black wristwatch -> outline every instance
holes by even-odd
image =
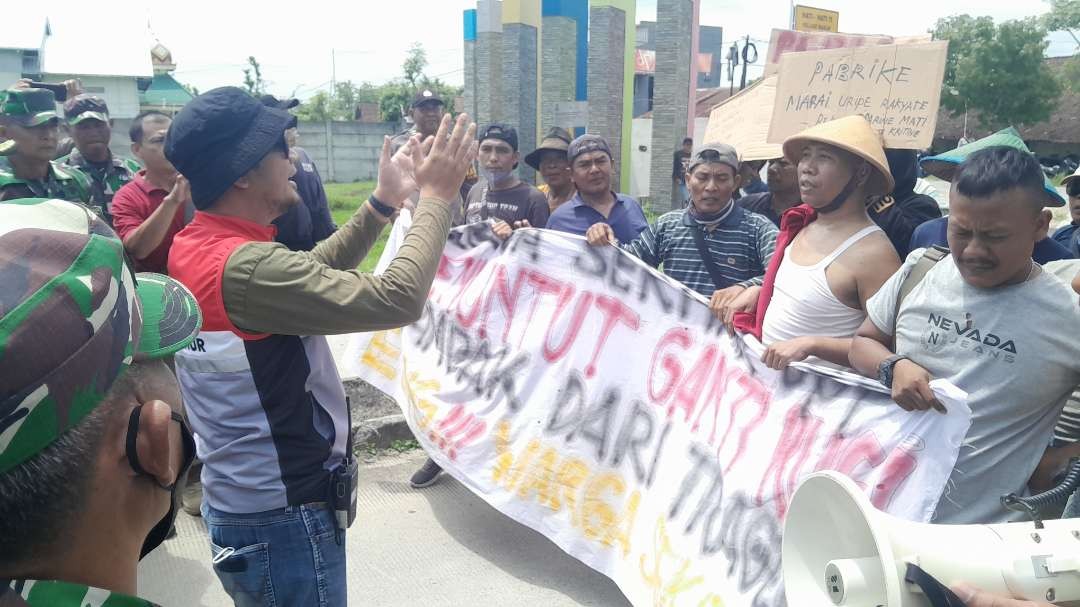
[[[368,201],[376,212],[388,219],[393,217],[394,213],[398,210],[380,201],[372,194],[369,197]]]
[[[894,355],[887,358],[880,363],[878,367],[877,374],[878,381],[887,388],[891,388],[893,383],[893,378],[895,365],[901,360],[910,359],[905,355]]]

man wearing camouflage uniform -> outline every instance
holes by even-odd
[[[91,204],[91,187],[89,178],[79,170],[52,161],[58,141],[58,117],[55,110],[55,98],[52,92],[43,88],[7,89],[0,100],[0,139],[8,139],[10,148],[5,152],[7,162],[0,165],[0,201],[22,198],[54,198],[87,204]]]
[[[0,607],[148,607],[150,603],[136,597],[138,561],[163,542],[176,515],[176,480],[185,473],[195,453],[194,440],[181,415],[178,382],[166,362],[177,351],[189,347],[201,326],[201,314],[192,294],[180,284],[159,274],[134,274],[124,260],[123,245],[102,219],[79,205],[60,200],[24,199],[0,203],[0,280],[5,286],[5,305],[0,308],[0,440]]]
[[[114,195],[121,187],[134,179],[134,175],[142,168],[135,160],[114,156],[109,149],[112,123],[105,100],[97,95],[81,94],[69,99],[64,105],[64,115],[75,144],[75,149],[67,157],[60,160],[63,164],[80,170],[90,178],[90,205],[102,210],[101,215],[112,227],[111,203]]]

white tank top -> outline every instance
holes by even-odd
[[[830,264],[854,244],[870,234],[881,231],[877,225],[871,225],[853,234],[831,253],[815,264],[808,266],[797,265],[789,256],[790,246],[786,249],[776,276],[773,295],[766,311],[763,325],[762,342],[766,345],[803,336],[816,336],[845,338],[853,336],[867,315],[864,311],[850,308],[836,297],[828,286],[826,271]]]

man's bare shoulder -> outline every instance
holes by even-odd
[[[879,285],[886,279],[898,270],[901,265],[901,261],[894,247],[884,231],[875,231],[857,242],[842,255],[840,261],[851,270],[860,284],[864,281],[870,281]]]

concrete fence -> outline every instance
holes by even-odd
[[[299,122],[298,129],[300,138],[299,145],[305,149],[315,162],[324,181],[331,182],[350,182],[360,180],[374,180],[377,175],[378,160],[384,135],[391,135],[399,130],[396,124],[388,123],[333,122]],[[115,154],[131,158],[129,131],[131,119],[115,119],[110,147]]]

